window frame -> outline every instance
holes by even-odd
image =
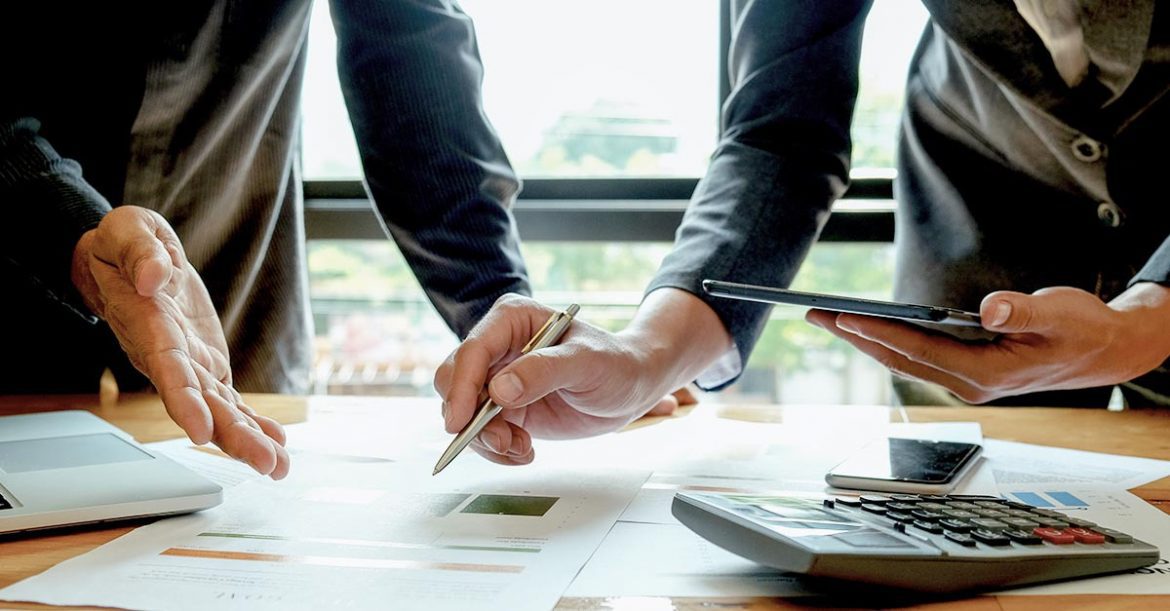
[[[525,179],[513,209],[521,239],[529,241],[672,241],[699,178],[640,178],[553,178]],[[360,180],[304,180],[306,239],[311,240],[358,240],[383,239],[387,237]],[[894,233],[893,172],[879,176],[852,176],[849,188],[830,216],[818,240],[832,242],[893,242]],[[731,40],[730,0],[719,0],[719,89],[715,120],[720,122],[720,111],[730,94],[728,59]]]

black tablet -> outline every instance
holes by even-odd
[[[979,313],[944,307],[872,300],[826,294],[793,291],[785,289],[712,280],[703,280],[702,286],[707,293],[715,296],[778,304],[792,304],[833,311],[901,319],[911,321],[982,328]]]

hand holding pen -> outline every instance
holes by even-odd
[[[675,289],[659,289],[646,297],[630,325],[616,334],[596,327],[578,317],[557,344],[522,355],[521,351],[554,311],[527,297],[509,295],[500,299],[435,373],[435,388],[443,400],[446,431],[453,434],[461,432],[478,412],[485,398],[481,396],[486,386],[494,403],[503,409],[470,444],[471,449],[492,462],[507,465],[525,465],[535,460],[532,439],[575,439],[617,431],[642,415],[670,415],[680,402],[672,393],[696,378],[705,363],[730,350],[732,344],[717,316],[695,297]],[[724,334],[722,340],[711,340],[710,334]],[[644,315],[650,325],[638,322]],[[707,350],[694,357],[691,351]],[[681,297],[682,302],[662,298]]]
[[[440,472],[481,433],[488,423],[500,413],[502,407],[498,405],[488,396],[482,402],[477,412],[464,428],[459,432],[436,464],[433,475]],[[578,304],[572,304],[562,312],[555,312],[520,351],[521,356],[552,345],[567,331],[579,309]]]

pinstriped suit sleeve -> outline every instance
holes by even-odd
[[[732,92],[724,108],[722,136],[704,178],[700,182],[677,233],[675,245],[646,291],[672,286],[698,295],[716,312],[734,339],[735,348],[696,381],[709,390],[724,387],[739,376],[772,308],[763,304],[705,296],[700,283],[706,278],[775,286],[788,286],[828,216],[831,203],[843,193],[847,184],[851,144],[849,130],[856,95],[861,36],[869,1],[823,2],[816,0],[747,0],[733,4],[733,35],[730,61]]]
[[[499,296],[507,292],[530,293],[510,206],[520,186],[498,139],[484,113],[479,90],[483,73],[471,20],[453,2],[442,0],[346,0],[331,3],[339,44],[339,70],[344,94],[360,149],[367,185],[382,219],[435,307],[461,339]]]
[[[0,122],[0,208],[4,211],[5,221],[0,224],[0,260],[37,291],[42,291],[46,297],[71,309],[92,322],[97,321],[81,302],[72,284],[70,273],[73,249],[83,233],[96,226],[110,209],[108,202],[83,179],[80,167],[76,162],[60,157],[50,144],[38,135],[40,124],[34,119],[26,117]]]

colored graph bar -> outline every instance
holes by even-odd
[[[1053,503],[1037,493],[1029,492],[1015,492],[1010,493],[1017,498],[1020,502],[1037,507],[1054,507]]]
[[[1046,491],[1047,495],[1055,500],[1061,505],[1069,507],[1087,507],[1089,504],[1070,493],[1065,491]]]

